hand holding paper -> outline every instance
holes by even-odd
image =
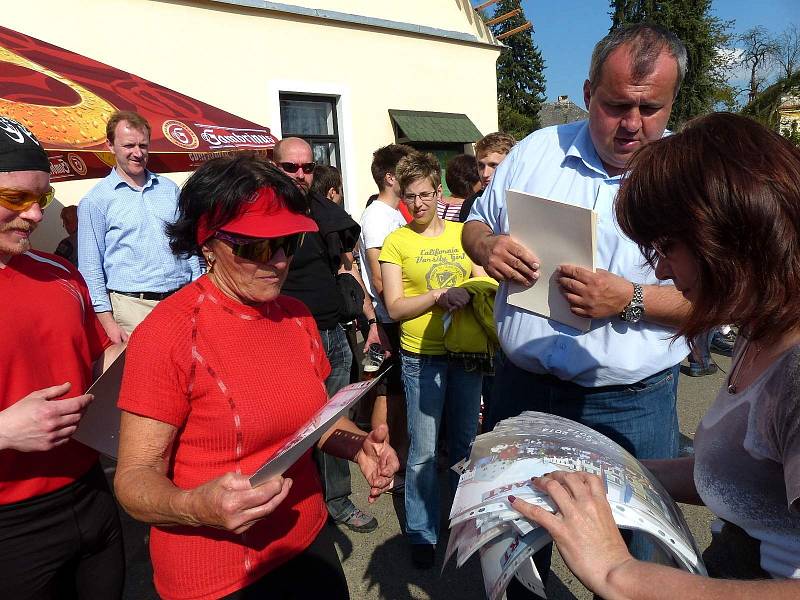
[[[67,383],[34,391],[4,410],[0,412],[0,449],[9,448],[24,452],[46,451],[66,443],[75,431],[84,411],[94,397],[90,394],[85,394],[71,398],[58,399],[70,390],[71,384]]]
[[[386,425],[380,425],[370,433],[364,441],[362,448],[356,456],[356,461],[370,487],[369,502],[374,502],[379,495],[389,490],[393,484],[393,478],[399,467],[399,460],[395,451],[388,443],[388,429]]]
[[[271,514],[286,497],[291,487],[293,481],[279,476],[254,488],[246,476],[234,473],[228,473],[185,493],[185,509],[190,519],[198,525],[205,525],[230,531],[239,534],[245,531],[258,521]]]
[[[581,317],[592,318],[606,318],[619,315],[632,298],[633,294],[633,288],[630,282],[619,276],[602,269],[598,269],[594,272],[582,267],[567,264],[559,266],[558,282],[573,313]]]
[[[482,246],[481,262],[488,275],[499,281],[511,280],[525,286],[532,286],[538,280],[539,259],[531,251],[508,235],[487,236]]]

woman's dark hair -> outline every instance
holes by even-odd
[[[680,133],[648,144],[633,157],[616,202],[616,216],[621,228],[640,248],[648,263],[654,267],[658,258],[653,246],[681,240],[695,255],[699,273],[697,298],[678,334],[692,338],[718,324],[737,323],[751,340],[773,341],[786,331],[800,327],[800,151],[780,135],[745,117],[726,113],[717,113],[690,120]]]
[[[465,199],[471,196],[474,192],[473,187],[480,181],[477,160],[475,156],[464,154],[459,154],[450,159],[446,165],[445,180],[452,196]]]
[[[327,195],[328,191],[332,188],[341,193],[342,183],[342,178],[340,172],[336,167],[323,165],[317,165],[314,171],[312,183],[309,190],[323,197]]]
[[[253,153],[242,153],[234,156],[211,159],[200,166],[183,185],[178,201],[178,218],[174,224],[167,225],[166,232],[170,240],[170,248],[174,254],[182,256],[201,255],[201,249],[196,240],[198,222],[203,215],[208,215],[210,228],[215,229],[230,221],[237,213],[241,202],[251,196],[261,187],[271,187],[289,210],[300,213],[308,213],[307,198],[288,177],[265,158]]]

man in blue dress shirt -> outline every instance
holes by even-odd
[[[116,159],[116,167],[82,199],[79,205],[78,255],[79,268],[88,285],[94,309],[109,337],[114,342],[126,341],[130,333],[147,315],[157,303],[200,275],[198,258],[185,259],[172,255],[164,227],[175,220],[179,190],[175,183],[146,169],[150,139],[150,124],[135,112],[121,111],[113,115],[107,125],[107,146]]]
[[[594,50],[584,92],[589,120],[537,130],[515,146],[497,169],[485,193],[474,205],[463,230],[463,244],[470,257],[501,283],[494,310],[502,349],[497,361],[494,391],[487,422],[489,430],[500,420],[529,409],[559,415],[584,423],[610,437],[641,459],[674,457],[677,453],[679,432],[676,408],[678,365],[688,352],[684,339],[670,340],[687,310],[686,302],[672,284],[658,281],[635,244],[619,232],[613,212],[614,199],[631,155],[640,147],[663,136],[681,82],[686,71],[686,49],[674,35],[659,27],[640,24],[617,29],[599,42]],[[505,194],[510,188],[596,210],[597,214],[597,272],[572,265],[562,265],[559,283],[575,314],[593,319],[590,330],[586,333],[507,304],[507,280],[537,286],[539,262],[534,248],[526,248],[510,237]],[[544,576],[549,555],[536,562]]]
[[[662,137],[686,67],[686,52],[681,42],[669,32],[653,26],[635,25],[612,32],[596,46],[584,91],[589,120],[538,130],[514,147],[471,212],[462,237],[468,253],[496,279],[536,285],[538,259],[533,252],[510,238],[505,199],[507,189],[515,189],[597,210],[597,272],[570,265],[563,266],[560,284],[575,314],[592,318],[592,328],[584,333],[507,304],[507,286],[502,283],[496,305],[496,319],[503,352],[498,369],[490,427],[499,420],[529,409],[564,415],[604,432],[641,458],[663,458],[676,454],[678,433],[675,403],[677,364],[688,354],[684,340],[669,341],[686,310],[686,303],[674,286],[658,282],[634,243],[619,232],[613,213],[613,202],[631,154],[644,144]]]

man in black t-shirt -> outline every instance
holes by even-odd
[[[309,192],[315,166],[311,148],[303,139],[287,137],[276,145],[273,155],[276,165],[308,195],[311,216],[319,225],[319,232],[307,234],[302,245],[294,255],[282,292],[305,303],[315,319],[331,366],[331,372],[325,382],[329,397],[349,383],[351,365],[353,358],[341,321],[340,293],[336,281],[336,273],[349,273],[364,288],[358,269],[354,267],[352,252],[360,232],[360,227],[342,207],[322,196]],[[368,532],[377,528],[378,522],[374,517],[358,509],[350,499],[351,491],[349,462],[318,451],[316,457],[320,471],[325,499],[330,516],[353,531]],[[365,348],[372,343],[381,343],[381,335],[368,294],[364,291],[365,299],[363,309],[369,323]]]

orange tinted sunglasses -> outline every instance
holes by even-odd
[[[41,210],[43,210],[52,203],[55,196],[55,191],[51,185],[43,195],[34,194],[28,191],[11,189],[0,189],[0,206],[12,211],[21,212],[28,210],[33,204],[38,203]]]

